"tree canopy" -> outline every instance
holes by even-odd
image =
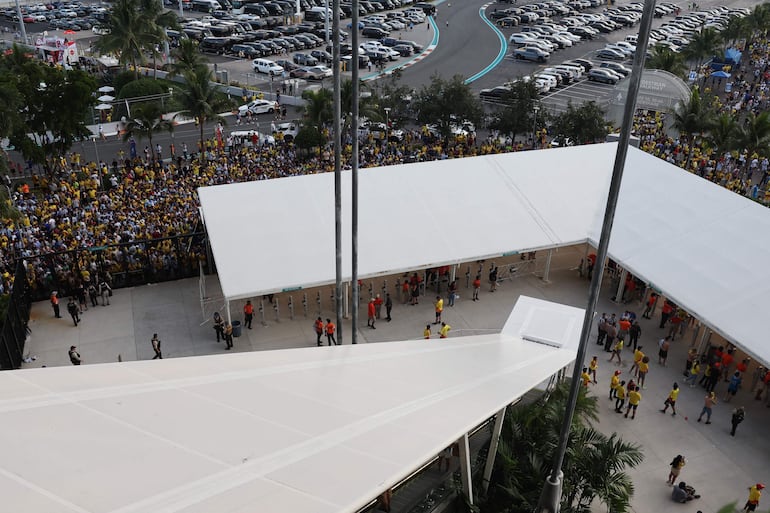
[[[541,110],[536,85],[531,81],[517,80],[511,84],[510,92],[501,99],[505,105],[504,109],[496,115],[490,124],[490,128],[497,130],[502,134],[509,135],[515,140],[517,134],[532,133],[537,122],[536,111]]]
[[[586,102],[577,107],[570,102],[567,107],[566,111],[556,116],[553,121],[552,126],[553,135],[565,139],[569,139],[576,144],[588,144],[603,141],[609,131],[605,119],[605,113],[594,101]]]
[[[417,112],[417,119],[421,124],[434,125],[441,136],[447,141],[451,135],[453,127],[467,120],[477,126],[481,123],[483,116],[483,109],[479,100],[468,85],[464,83],[462,76],[457,75],[448,80],[443,79],[439,74],[432,76],[429,84],[422,86],[413,101],[414,107]]]

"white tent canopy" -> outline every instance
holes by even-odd
[[[585,242],[597,245],[617,143],[504,154],[366,169],[360,172],[359,272],[362,278]],[[629,149],[609,256],[764,362],[770,362],[770,345],[762,339],[765,312],[770,311],[770,272],[764,264],[770,256],[770,242],[767,238],[770,210],[637,149]],[[333,173],[202,188],[198,190],[224,296],[230,301],[283,290],[334,283],[334,228]],[[343,172],[343,270],[347,274],[350,268],[350,172]]]
[[[515,335],[517,327],[496,335],[286,350],[83,366],[0,372],[0,438],[7,440],[0,463],[0,494],[9,511],[29,513],[173,513],[250,512],[303,513],[354,512],[434,457],[441,450],[574,360],[578,334],[571,328],[580,324],[584,310],[536,300],[517,303],[518,319],[528,319],[532,311],[549,312],[562,328],[555,347],[525,341]]]

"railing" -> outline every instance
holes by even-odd
[[[27,277],[26,269],[22,262],[17,261],[12,292],[7,296],[3,296],[3,300],[7,299],[7,308],[0,333],[0,370],[18,369],[23,359],[24,349],[28,328],[29,315],[31,306],[31,293]]]

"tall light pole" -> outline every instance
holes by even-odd
[[[27,44],[27,40],[26,29],[24,23],[19,0],[15,0],[16,7],[16,11],[18,19],[20,30],[21,37],[24,44]]]
[[[389,141],[389,113],[392,109],[389,107],[385,107],[384,109],[386,117],[385,141],[386,145]]]
[[[632,128],[637,96],[642,76],[643,68],[655,4],[655,0],[645,0],[643,14],[637,40],[637,44],[624,111],[623,121],[618,142],[601,233],[597,250],[597,261],[590,286],[588,303],[585,312],[578,350],[576,357],[566,409],[563,419],[551,474],[546,480],[540,498],[537,511],[541,513],[558,513],[560,506],[563,474],[561,469],[563,464],[580,386],[580,370],[584,361],[600,289],[620,187]]]
[[[536,146],[537,128],[537,115],[539,110],[539,106],[534,104],[533,109],[533,114],[534,112],[533,121],[533,144],[532,148],[535,149],[537,145]]]
[[[352,236],[351,245],[351,261],[352,265],[351,282],[353,291],[352,298],[352,319],[351,340],[352,344],[357,344],[357,335],[359,304],[358,268],[358,178],[359,162],[358,158],[359,146],[358,132],[359,120],[359,67],[357,51],[351,60],[351,80],[352,84],[351,117],[352,150],[351,161],[351,232]],[[351,21],[352,27],[357,27],[359,5],[358,0],[353,0]],[[358,31],[354,28],[351,32],[351,42],[354,49],[358,48]]]

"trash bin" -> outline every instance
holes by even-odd
[[[239,321],[233,321],[232,324],[232,328],[233,332],[232,333],[234,338],[240,337],[242,333],[242,329],[241,322]]]

